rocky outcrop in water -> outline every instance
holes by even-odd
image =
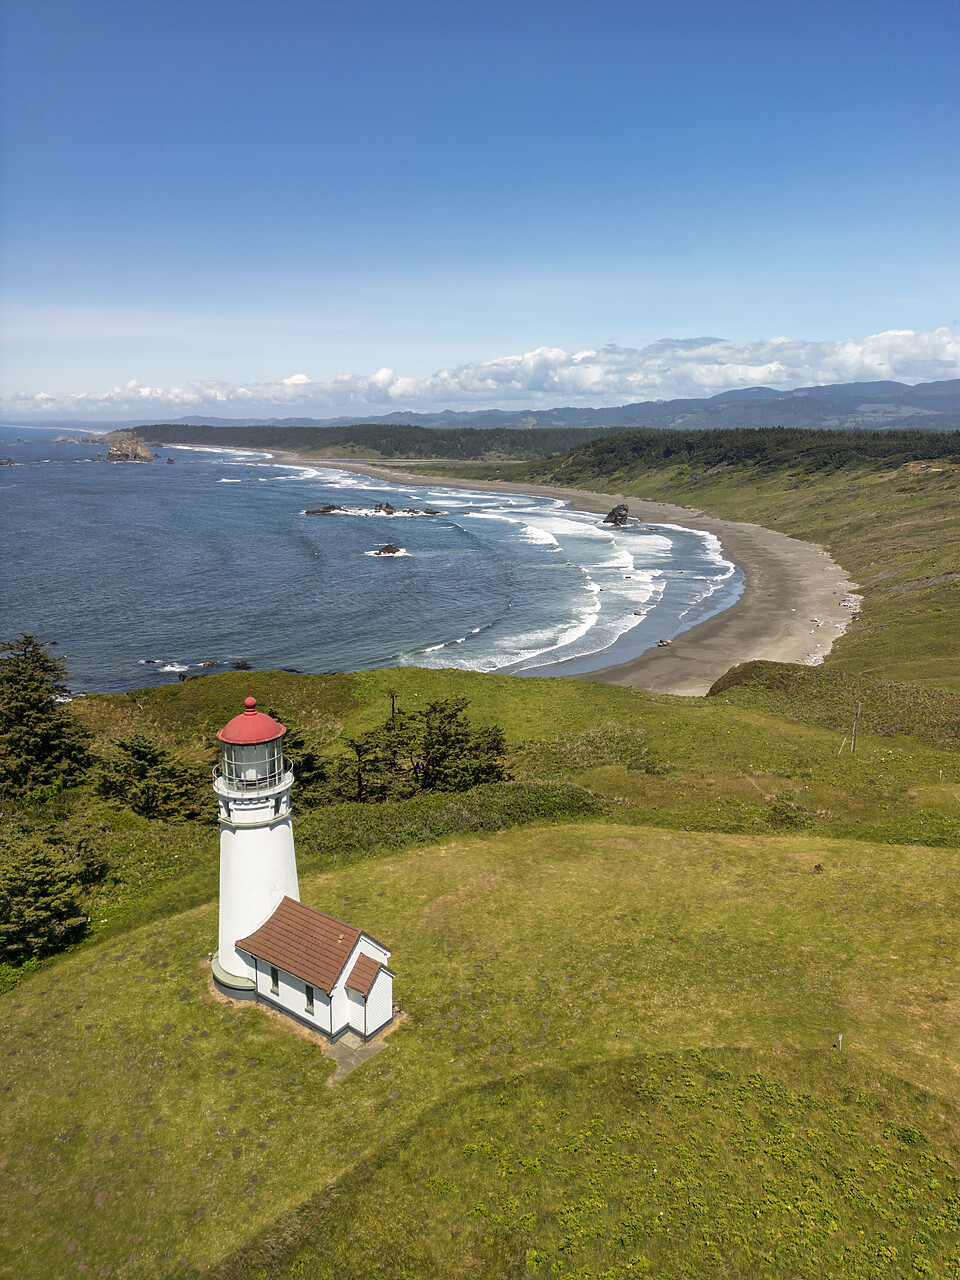
[[[374,553],[376,556],[391,556],[401,554],[401,548],[398,547],[392,544],[387,544]]]
[[[629,516],[628,508],[626,504],[617,504],[608,514],[604,519],[603,523],[612,525],[616,527],[623,527],[627,525]]]
[[[399,514],[412,517],[445,515],[440,509],[426,508],[422,510],[414,508],[404,508],[401,513],[389,503],[377,502],[373,508],[364,510],[349,509],[337,504],[329,504],[320,508],[304,510],[303,515],[333,515],[340,514],[392,516]]]
[[[111,443],[107,460],[113,462],[144,462],[148,463],[152,461],[152,455],[147,445],[131,436],[122,436]]]

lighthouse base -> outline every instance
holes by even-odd
[[[247,1000],[256,1001],[257,995],[255,982],[248,978],[228,973],[219,963],[218,954],[214,954],[211,960],[211,967],[215,986],[220,993],[235,1000]]]

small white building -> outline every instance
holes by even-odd
[[[367,1041],[392,1020],[392,971],[386,966],[391,952],[369,934],[285,896],[268,920],[253,934],[236,942],[237,948],[248,954],[255,969],[257,1000],[291,1015],[295,1019],[335,1040],[349,1030]]]
[[[232,998],[261,1001],[335,1040],[349,1030],[368,1040],[393,1019],[392,971],[386,966],[391,952],[368,934],[300,903],[290,798],[295,777],[289,760],[282,755],[283,725],[257,710],[254,697],[245,700],[245,710],[218,732],[223,756],[214,777],[220,820],[220,899],[218,952],[212,957],[213,977],[218,990]]]

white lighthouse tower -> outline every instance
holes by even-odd
[[[256,709],[256,698],[247,697],[244,710],[216,734],[222,745],[221,763],[214,773],[214,789],[219,801],[220,854],[219,946],[211,962],[216,985],[235,999],[256,999],[256,966],[251,956],[238,950],[235,944],[260,928],[270,918],[284,898],[300,901],[291,813],[292,767],[281,751],[286,727]]]

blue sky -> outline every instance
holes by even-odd
[[[158,417],[171,412],[294,413],[560,403],[611,403],[768,381],[778,386],[886,375],[914,380],[960,374],[957,232],[958,9],[954,2],[679,3],[467,0],[7,0],[2,32],[5,171],[0,249],[5,308],[4,413]]]

